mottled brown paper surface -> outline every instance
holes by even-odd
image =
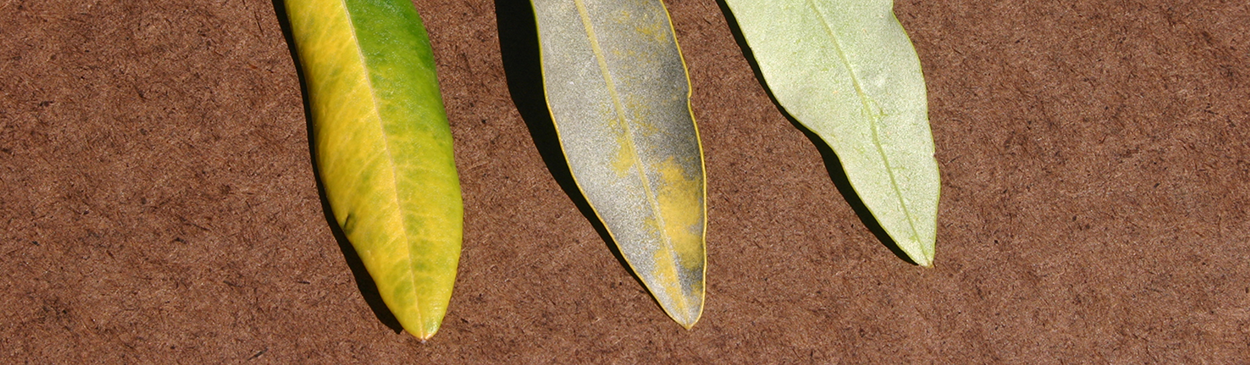
[[[1235,363],[1250,358],[1250,21],[1245,1],[898,1],[895,11],[916,44],[928,83],[930,118],[943,180],[935,269],[918,268],[897,257],[874,235],[839,188],[839,166],[779,111],[757,79],[719,4],[710,0],[674,0],[667,3],[690,71],[693,106],[706,156],[709,211],[707,305],[701,321],[688,332],[669,319],[619,261],[587,215],[560,163],[539,86],[531,13],[525,1],[419,1],[437,60],[466,201],[464,248],[456,290],[442,331],[426,344],[396,331],[349,246],[336,237],[320,199],[308,149],[308,124],[295,62],[282,27],[280,1],[0,1],[0,358],[13,363],[1037,363]]]

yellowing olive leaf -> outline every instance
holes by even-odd
[[[779,103],[788,113],[827,143],[838,156],[850,183],[865,205],[896,244],[917,264],[930,267],[933,261],[940,180],[927,113],[926,91],[918,57],[907,35],[893,14],[891,0],[726,0],[767,84]]]
[[[619,248],[623,257],[671,318],[686,328],[692,327],[701,315],[704,297],[705,252],[704,235],[706,222],[704,173],[701,147],[689,104],[689,80],[665,7],[660,0],[532,0],[538,25],[545,92],[560,142],[575,181]]]
[[[407,332],[423,340],[432,336],[439,328],[449,302],[458,264],[462,235],[462,199],[453,157],[451,136],[440,95],[429,41],[419,16],[409,0],[286,0],[286,7],[305,76],[312,111],[315,158],[328,200],[338,223],[376,283],[383,300]]]

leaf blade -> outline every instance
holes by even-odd
[[[922,266],[932,266],[936,236],[936,220],[940,181],[927,114],[927,99],[918,57],[906,34],[892,13],[892,0],[857,1],[845,0],[789,0],[770,2],[726,0],[770,90],[785,110],[829,145],[837,155],[854,190],[890,237],[914,262]]]
[[[437,332],[449,301],[459,257],[463,209],[453,157],[450,132],[441,102],[429,42],[415,9],[406,1],[377,2],[353,0],[286,1],[286,5],[307,83],[312,113],[315,157],[328,201],[338,222],[377,285],[381,297],[409,334],[425,340]]]
[[[631,267],[669,316],[686,328],[693,326],[702,313],[706,259],[704,239],[706,222],[705,189],[702,153],[689,103],[689,83],[668,15],[661,2],[653,0],[615,1],[582,0],[568,1],[532,0],[539,31],[544,84],[548,105],[573,178]]]

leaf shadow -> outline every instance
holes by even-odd
[[[510,95],[521,117],[526,124],[534,143],[548,170],[562,189],[596,231],[612,254],[654,302],[660,305],[646,289],[646,285],[627,262],[604,225],[581,192],[571,174],[546,102],[542,73],[536,19],[528,0],[495,0],[495,7],[501,55]]]
[[[272,0],[274,11],[279,23],[299,79],[306,123],[307,139],[309,143],[309,155],[324,217],[334,236],[345,261],[349,267],[362,296],[378,320],[397,334],[403,332],[403,327],[383,301],[374,281],[367,271],[358,254],[338,224],[329,203],[322,183],[321,174],[316,163],[316,146],[314,140],[311,105],[306,81],[283,0]]]
[[[757,62],[750,47],[746,42],[736,19],[732,13],[725,0],[716,0],[724,15],[727,23],[735,40],[752,70],[756,79],[760,82],[773,104],[794,127],[801,131],[818,150],[821,156],[828,174],[837,189],[851,207],[861,221],[879,241],[895,255],[906,262],[917,265],[897,244],[880,225],[850,184],[842,165],[835,152],[820,137],[798,121],[779,103],[771,89],[767,85]]]

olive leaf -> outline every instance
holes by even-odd
[[[452,139],[438,87],[432,51],[420,18],[410,0],[286,0],[286,7],[306,82],[313,120],[312,142],[318,171],[335,218],[378,287],[378,293],[403,327],[412,335],[423,340],[433,336],[439,328],[451,296],[461,248],[463,207],[459,183],[453,158]]]
[[[927,114],[926,90],[917,54],[903,28],[893,14],[891,0],[725,0],[755,58],[762,76],[778,102],[788,113],[822,139],[837,155],[850,183],[865,205],[894,242],[917,264],[930,267],[933,263],[940,179]]]
[[[538,26],[542,72],[548,106],[573,179],[621,251],[622,256],[670,317],[687,329],[694,325],[702,313],[704,295],[706,210],[705,205],[705,179],[701,146],[689,104],[690,89],[687,73],[664,4],[658,0],[531,0]]]

